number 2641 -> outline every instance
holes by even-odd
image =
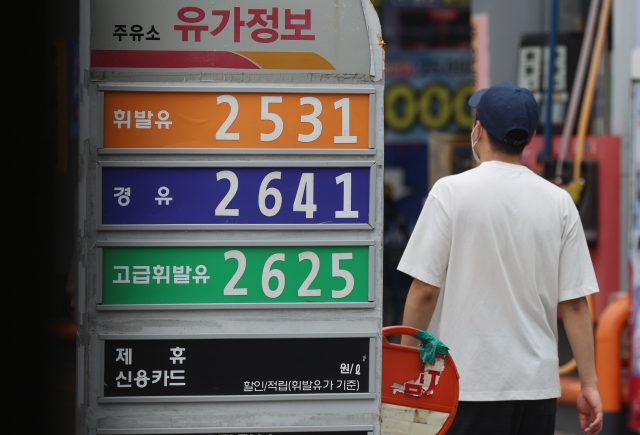
[[[271,181],[281,179],[282,175],[281,171],[273,171],[266,175],[259,186],[258,203],[260,211],[264,216],[273,217],[282,209],[282,194],[276,187],[268,187]],[[314,173],[302,173],[293,204],[293,212],[304,212],[307,219],[312,219],[317,210],[317,206],[314,201]],[[240,216],[240,209],[228,207],[238,191],[239,181],[237,176],[233,171],[225,170],[216,174],[217,181],[228,180],[230,184],[228,191],[215,209],[215,216]],[[347,172],[335,178],[337,184],[343,184],[343,199],[342,210],[335,211],[335,219],[358,218],[360,212],[351,209],[352,205],[352,198],[351,173]],[[267,197],[273,197],[273,203],[271,207],[267,206]]]

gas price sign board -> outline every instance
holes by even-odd
[[[309,149],[366,149],[370,147],[370,98],[373,88],[359,88],[360,94],[279,93],[203,92],[104,92],[104,148],[210,148],[255,149],[265,148],[286,149],[292,148]]]
[[[337,303],[369,301],[370,277],[369,270],[370,246],[312,246],[298,247],[284,246],[232,247],[104,247],[102,258],[102,304],[107,305],[152,304],[244,304],[299,303],[330,302]]]
[[[381,355],[384,141],[384,44],[377,14],[369,0],[80,0],[81,29],[79,49],[79,117],[78,254],[76,431],[78,435],[188,434],[292,434],[373,435],[379,432]]]
[[[313,167],[160,167],[145,167],[141,164],[132,162],[129,167],[122,167],[123,163],[109,163],[101,162],[102,224],[116,227],[120,225],[197,224],[320,224],[324,226],[339,224],[369,224],[370,220],[372,163],[365,166]]]
[[[371,337],[334,337],[330,338],[262,338],[240,339],[172,339],[104,340],[104,384],[102,401],[117,402],[119,398],[135,398],[139,401],[155,398],[182,396],[191,396],[195,402],[201,396],[240,396],[244,398],[270,396],[274,399],[307,395],[337,394],[358,397],[357,393],[371,393],[373,386],[370,381],[371,365]]]

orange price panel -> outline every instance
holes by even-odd
[[[223,148],[254,149],[269,148],[292,149],[369,149],[369,94],[294,94],[224,93],[104,92],[104,148]]]

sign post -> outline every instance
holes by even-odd
[[[77,338],[77,434],[290,434],[379,435],[382,310],[383,44],[377,15],[368,0],[216,0],[81,0],[80,182],[79,187]]]

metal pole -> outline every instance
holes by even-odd
[[[591,0],[585,31],[583,37],[578,66],[574,78],[568,110],[564,125],[563,130],[560,154],[556,164],[555,179],[558,181],[561,177],[563,164],[566,157],[571,135],[575,126],[580,102],[584,85],[592,45],[596,29],[597,18],[601,2],[600,0]]]
[[[604,0],[599,18],[599,23],[597,33],[594,44],[589,72],[583,98],[577,134],[573,173],[573,182],[579,182],[581,178],[581,164],[584,152],[584,147],[589,125],[599,68],[606,39],[611,9],[612,0]]]

